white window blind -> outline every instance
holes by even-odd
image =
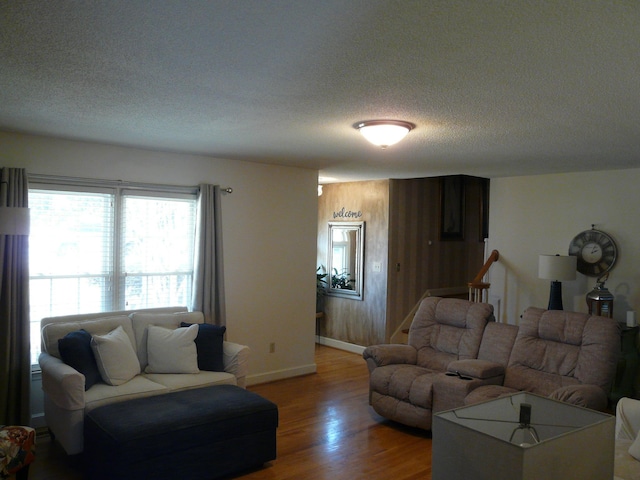
[[[194,250],[195,202],[191,199],[146,197],[124,194],[123,202],[122,246],[121,250],[125,308],[134,309],[175,305],[187,305],[191,296]]]
[[[29,238],[31,347],[32,363],[36,363],[40,350],[40,319],[50,316],[179,305],[189,305],[192,287],[196,207],[196,194],[104,187],[72,186],[36,186],[29,190],[29,205],[31,212],[31,233]]]

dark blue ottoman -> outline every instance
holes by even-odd
[[[276,431],[278,424],[278,410],[275,404],[252,392],[230,385],[219,385],[130,400],[99,407],[87,413],[84,423],[84,460],[87,479],[215,479],[256,467],[276,458]]]

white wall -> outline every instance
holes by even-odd
[[[614,318],[625,322],[627,310],[640,310],[640,249],[638,245],[640,237],[640,217],[635,209],[640,205],[640,169],[559,174],[491,179],[489,250],[498,249],[501,258],[490,270],[490,297],[493,304],[500,302],[499,321],[515,324],[524,310],[529,306],[548,307],[550,281],[538,279],[538,254],[567,254],[570,241],[580,232],[594,227],[610,234],[618,245],[618,259],[605,285],[614,296]],[[595,285],[595,279],[578,273],[575,281],[562,283],[564,310],[587,312],[585,296]]]
[[[234,189],[232,194],[223,196],[224,259],[227,308],[227,340],[248,345],[252,350],[248,383],[253,384],[315,371],[314,355],[315,333],[315,267],[317,228],[317,171],[312,170],[217,159],[210,157],[153,151],[0,132],[0,167],[23,167],[32,173],[179,185],[216,184]],[[271,342],[276,344],[274,353],[268,353]]]

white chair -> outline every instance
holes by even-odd
[[[615,461],[614,480],[636,480],[640,478],[640,400],[628,398],[622,398],[618,403],[616,409],[615,446]]]

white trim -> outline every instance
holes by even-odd
[[[362,354],[366,347],[333,339],[327,337],[317,336],[316,343],[323,345],[358,354]]]
[[[304,375],[312,374],[317,372],[317,366],[315,363],[293,368],[285,369],[273,371],[255,375],[247,375],[247,386],[255,385]]]

